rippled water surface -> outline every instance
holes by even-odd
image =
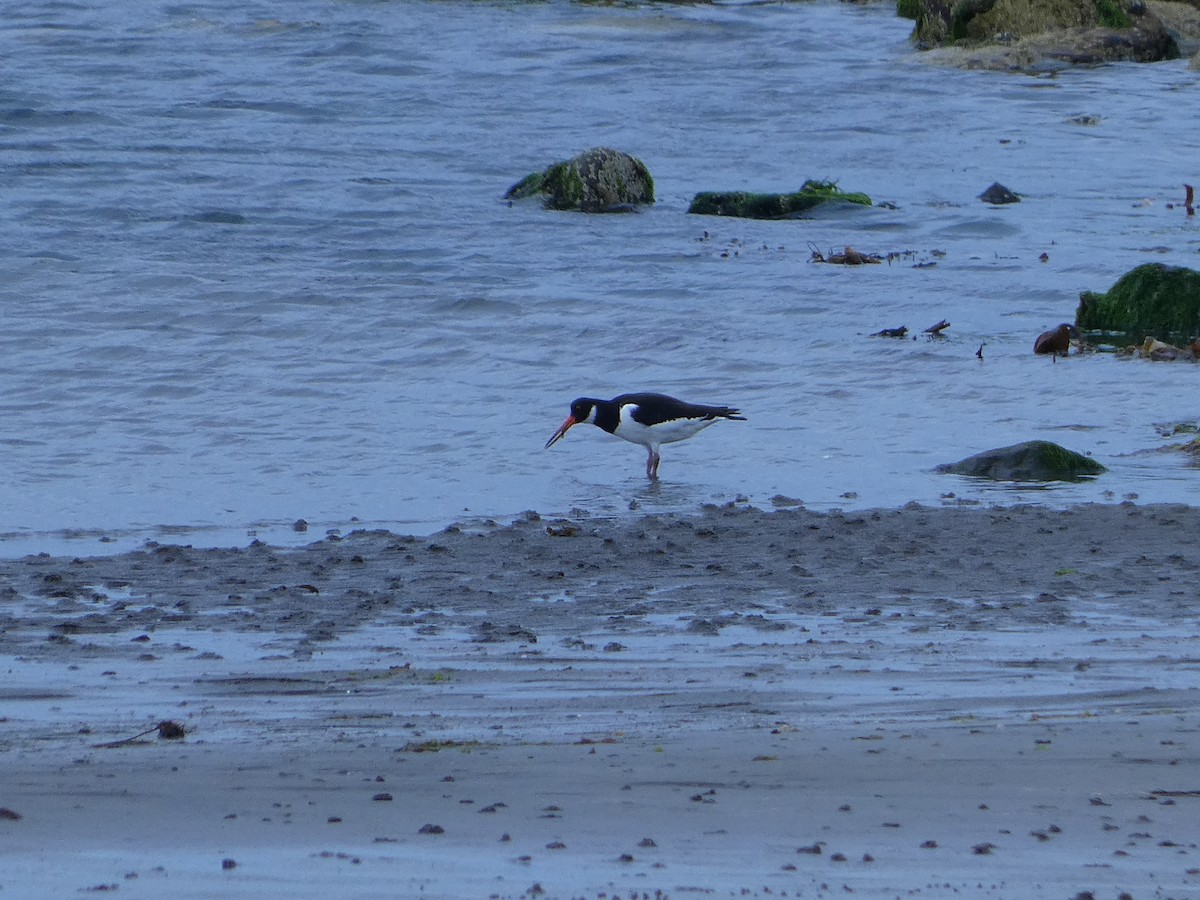
[[[117,3],[28,2],[0,26],[0,179],[5,187],[0,248],[0,448],[0,553],[57,547],[68,534],[95,550],[99,533],[131,540],[168,533],[194,543],[285,537],[300,517],[317,533],[358,523],[425,532],[462,518],[571,511],[684,510],[741,496],[765,506],[779,493],[819,508],[944,502],[943,494],[986,501],[1200,500],[1200,476],[1177,455],[1140,453],[1164,445],[1155,425],[1196,419],[1200,366],[1122,361],[1103,353],[1053,363],[1030,354],[1034,335],[1072,317],[1079,290],[1106,290],[1123,271],[1148,260],[1200,267],[1200,230],[1173,202],[1198,175],[1193,105],[1198,76],[1183,63],[1119,65],[1039,77],[940,69],[913,52],[893,5],[821,2],[708,6],[445,2]],[[660,485],[645,482],[643,450],[586,427],[544,452],[572,397],[647,389],[740,406],[749,417],[664,450]],[[638,215],[588,216],[502,202],[503,191],[526,173],[600,144],[641,157],[655,176],[659,203]],[[1112,471],[1093,483],[1034,491],[977,485],[931,472],[936,464],[1026,438],[1047,438],[1100,458]],[[686,215],[693,193],[713,189],[791,190],[808,178],[832,179],[889,206],[826,212],[807,220],[760,222]],[[887,265],[852,268],[812,264],[811,249],[912,253]],[[918,332],[945,317],[946,340],[884,341],[868,334],[902,324]],[[993,209],[976,198],[995,179],[1024,195],[1021,204]]]

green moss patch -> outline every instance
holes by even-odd
[[[1096,0],[1096,6],[1099,23],[1106,28],[1123,29],[1131,26],[1130,20],[1118,0]]]

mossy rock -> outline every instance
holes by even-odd
[[[966,45],[960,64],[970,67],[1009,69],[1035,69],[1050,64],[1092,64],[1116,60],[1151,61],[1176,58],[1180,50],[1157,13],[1140,0],[915,0],[918,7],[913,37],[919,46],[926,48],[950,45]]]
[[[1128,28],[1132,22],[1119,0],[916,0],[917,39],[925,43],[934,44],[962,41],[992,41],[1000,33],[1009,38],[1027,37],[1058,29],[1101,26],[1112,28]]]
[[[871,198],[865,194],[843,192],[832,182],[810,181],[805,182],[798,192],[790,193],[704,192],[696,194],[687,211],[692,214],[725,216],[760,219],[781,219],[794,218],[820,205],[833,201],[839,201],[862,206],[872,206]]]
[[[1200,335],[1200,272],[1186,267],[1169,266],[1159,263],[1148,263],[1134,268],[1121,277],[1106,293],[1082,292],[1076,314],[1076,325],[1082,329],[1126,335],[1138,343],[1146,336],[1152,336],[1164,341],[1190,340]]]
[[[1105,467],[1091,458],[1069,450],[1049,441],[1034,440],[977,454],[952,464],[942,464],[935,469],[940,473],[963,475],[1001,481],[1027,482],[1078,481],[1107,472]]]
[[[590,149],[571,159],[554,164],[542,172],[531,174],[510,188],[504,197],[511,200],[542,195],[547,208],[559,210],[577,210],[587,212],[604,212],[627,211],[640,205],[654,203],[654,182],[646,166],[638,159],[620,151],[602,147]]]

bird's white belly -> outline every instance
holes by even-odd
[[[622,408],[621,419],[615,434],[622,439],[647,446],[653,446],[680,441],[689,438],[713,423],[716,419],[685,419],[673,420],[652,426],[646,426],[628,417],[626,411]]]

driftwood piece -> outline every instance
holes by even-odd
[[[131,737],[104,743],[92,744],[93,748],[110,749],[125,746],[136,743],[144,743],[140,739],[156,731],[160,739],[177,740],[186,737],[186,730],[184,726],[177,722],[170,720],[162,720],[153,727]]]

